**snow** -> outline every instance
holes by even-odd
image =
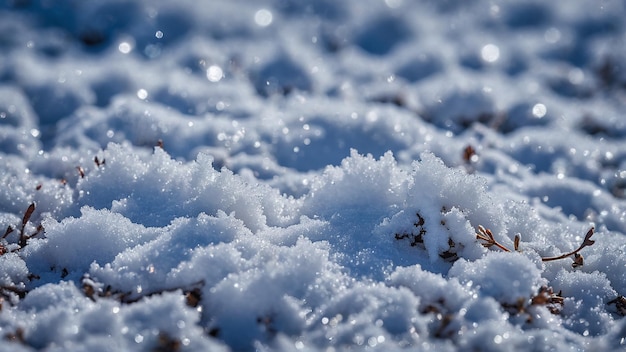
[[[535,1],[421,1],[386,0],[297,2],[291,0],[179,2],[133,0],[49,1],[5,1],[0,7],[0,208],[0,351],[152,351],[250,351],[435,350],[439,351],[626,350],[626,144],[625,3],[577,0],[575,6]]]

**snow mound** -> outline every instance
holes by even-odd
[[[625,4],[621,1],[580,1],[574,6],[534,1],[294,1],[290,0],[178,2],[136,0],[46,1],[0,2],[0,182],[0,351],[250,351],[435,350],[439,351],[622,350],[626,347],[626,123],[623,117],[626,81]]]

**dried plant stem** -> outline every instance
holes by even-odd
[[[511,252],[511,250],[510,250],[499,243],[497,242],[495,242],[494,245],[499,248],[506,252]]]
[[[477,239],[484,241],[486,242],[482,244],[482,245],[488,248],[492,246],[495,246],[506,252],[511,252],[511,250],[510,250],[501,244],[496,241],[491,231],[491,230],[485,228],[481,225],[479,225],[478,228],[478,233],[476,233]]]
[[[8,235],[14,231],[12,227],[10,226],[8,226],[4,234],[1,238],[3,239],[7,237]]]
[[[559,260],[572,256],[574,256],[574,263],[571,265],[575,268],[583,265],[583,256],[579,252],[584,248],[592,245],[596,242],[590,239],[594,233],[594,226],[587,233],[582,243],[576,250],[553,257],[543,257],[541,258],[543,262]],[[479,224],[476,236],[477,239],[483,241],[482,245],[487,248],[494,246],[497,247],[506,252],[513,252],[503,245],[496,241],[491,230],[485,228]],[[519,251],[520,240],[520,236],[516,235],[514,242],[515,251]]]
[[[572,255],[574,255],[578,253],[583,247],[580,247],[574,251],[557,256],[553,257],[541,257],[542,261],[546,262],[549,261],[553,261],[557,260],[564,259]]]
[[[21,226],[20,231],[19,246],[22,247],[26,246],[27,241],[29,237],[25,233],[25,229],[26,225],[30,219],[31,216],[35,209],[35,204],[31,203],[29,207],[27,209],[23,217]]]
[[[592,227],[587,233],[583,242],[576,250],[557,256],[553,257],[542,257],[542,261],[546,262],[547,261],[551,261],[563,259],[569,257],[573,255],[577,255],[583,248],[593,245],[595,241],[590,239],[591,237],[594,233],[594,227]]]
[[[15,294],[20,298],[24,298],[27,292],[26,290],[18,288],[14,286],[0,286],[0,292],[6,291],[7,292],[11,292]]]

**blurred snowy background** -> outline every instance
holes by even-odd
[[[0,234],[0,350],[98,351],[297,350],[487,350],[626,350],[626,1],[544,2],[540,1],[278,0],[248,1],[2,0],[0,8]],[[548,259],[577,251],[563,259]],[[584,237],[593,226],[593,238]]]

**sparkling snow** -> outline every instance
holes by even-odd
[[[626,6],[623,1],[576,1],[569,3],[530,1],[287,0],[151,1],[143,0],[81,1],[10,0],[0,3],[0,233],[0,351],[340,351],[344,350],[529,351],[626,350]]]

